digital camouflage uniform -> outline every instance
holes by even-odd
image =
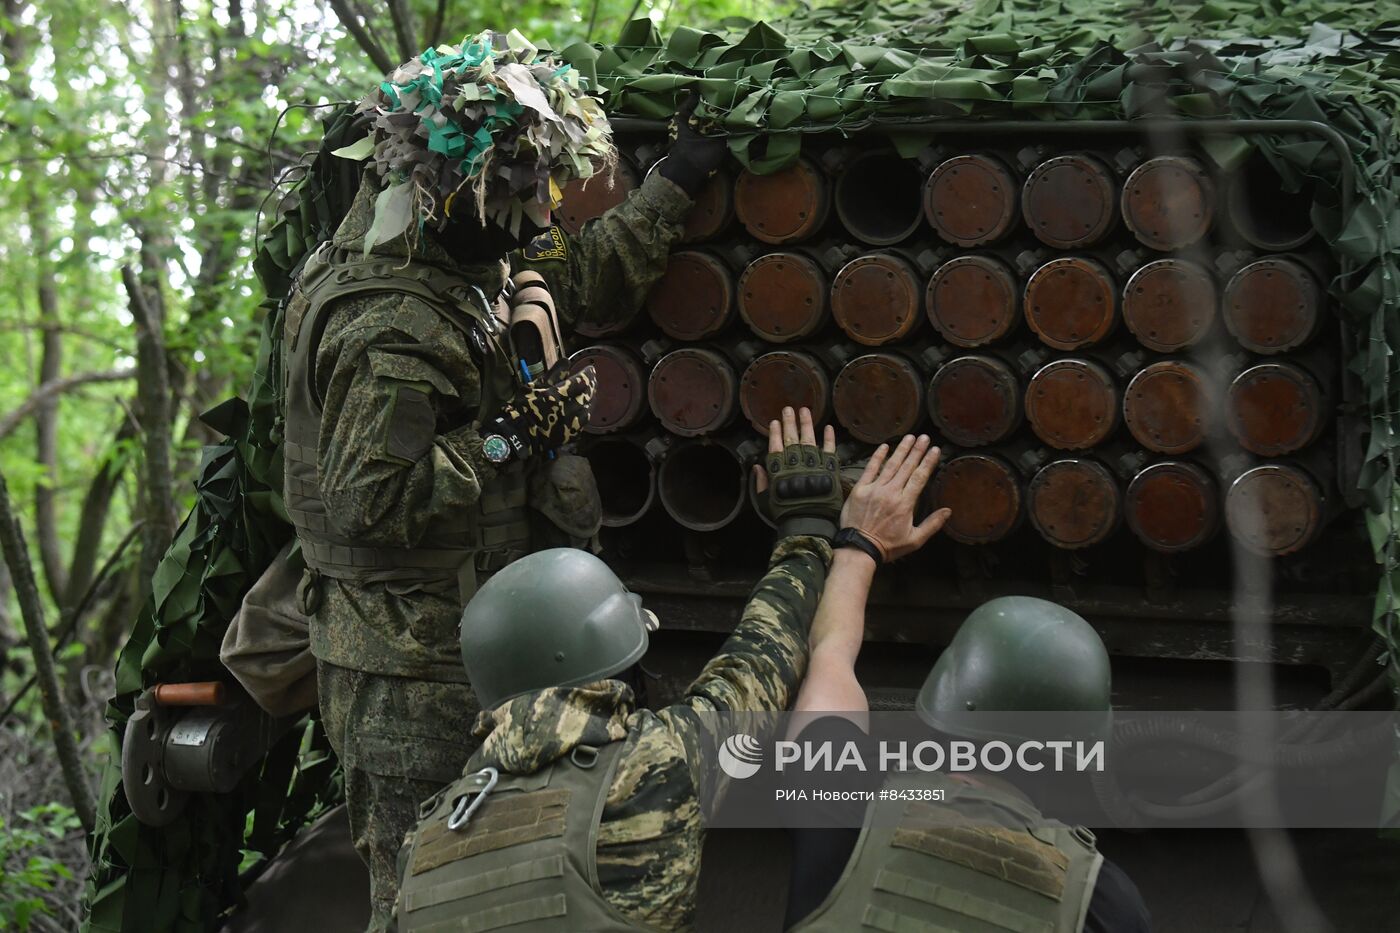
[[[389,291],[351,296],[331,304],[314,363],[324,413],[315,450],[319,494],[334,530],[370,548],[414,548],[430,525],[468,514],[499,472],[484,459],[475,421],[494,412],[479,412],[484,378],[470,340],[417,298]],[[458,652],[459,591],[437,580],[377,582],[321,578],[310,635],[317,662],[321,709],[327,732],[345,770],[347,800],[356,848],[370,865],[375,930],[387,923],[395,893],[394,857],[405,833],[415,823],[419,802],[457,775],[476,744],[468,730],[475,708]],[[563,326],[631,317],[662,270],[692,201],[669,181],[654,175],[611,212],[589,224],[575,239],[553,227],[511,258],[516,271],[534,269],[546,277]],[[426,234],[411,249],[403,236],[376,245],[370,256],[440,267],[495,296],[505,282],[502,264],[462,269]],[[357,257],[371,222],[377,187],[371,171],[331,245]],[[545,509],[568,524],[572,495],[597,502],[591,479],[573,476],[551,487]],[[542,538],[546,525],[531,514],[532,546],[582,544],[591,530]],[[395,404],[406,386],[431,400],[430,416],[409,417]],[[531,494],[538,492],[537,473],[552,466],[531,462]],[[418,425],[423,437],[406,436]]]
[[[678,702],[657,711],[637,709],[631,688],[617,680],[605,680],[578,687],[556,687],[520,696],[480,715],[473,732],[484,741],[470,768],[490,766],[510,775],[531,775],[570,755],[575,747],[623,742],[616,772],[607,793],[597,834],[596,861],[599,887],[607,903],[629,921],[663,932],[692,929],[703,835],[698,790],[709,777],[703,749],[701,714],[738,710],[777,711],[791,706],[808,662],[808,631],[826,576],[832,550],[822,538],[789,537],[775,546],[767,573],[758,584],[731,635]]]

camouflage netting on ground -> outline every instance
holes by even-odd
[[[610,115],[666,119],[693,88],[703,97],[699,115],[728,129],[737,159],[760,172],[776,170],[797,158],[805,134],[875,128],[909,153],[925,146],[929,122],[986,119],[1058,120],[1228,117],[1319,121],[1343,135],[1347,159],[1320,141],[1264,137],[1207,139],[1205,150],[1225,168],[1239,163],[1256,144],[1290,187],[1315,183],[1314,222],[1336,252],[1343,274],[1331,285],[1360,349],[1350,366],[1366,383],[1372,431],[1361,481],[1378,566],[1377,629],[1393,646],[1400,595],[1400,500],[1395,481],[1396,414],[1400,404],[1395,348],[1400,347],[1400,256],[1390,222],[1400,223],[1395,118],[1400,109],[1400,22],[1379,22],[1375,7],[1327,0],[1140,4],[1099,0],[1051,3],[924,0],[808,9],[776,26],[727,23],[717,34],[680,27],[663,42],[644,19],[633,24],[614,48],[574,45],[561,53],[603,91]],[[218,646],[238,600],[291,532],[280,506],[280,429],[274,417],[280,299],[299,260],[330,232],[355,165],[323,156],[289,199],[292,207],[262,240],[256,264],[270,297],[263,346],[248,403],[223,409],[221,427],[231,438],[208,451],[200,477],[198,502],[159,569],[154,592],[118,662],[118,695],[110,707],[114,751],[138,691],[160,679],[202,679],[216,672]],[[92,931],[206,930],[239,896],[237,873],[245,849],[270,854],[337,795],[324,746],[295,732],[227,798],[193,800],[184,818],[164,830],[141,826],[131,817],[114,764],[104,782],[88,897]],[[355,142],[344,108],[329,119],[325,152]],[[1342,190],[1349,184],[1355,193],[1344,216]]]

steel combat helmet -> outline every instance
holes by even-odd
[[[974,713],[1057,711],[1084,713],[1085,730],[1103,738],[1111,724],[1111,677],[1108,653],[1095,629],[1077,614],[1056,603],[1032,597],[1010,596],[991,600],[972,611],[935,664],[918,694],[915,711],[926,724],[943,732],[973,738],[1017,738],[1012,718],[969,715]]]
[[[604,561],[585,551],[572,548],[554,548],[527,555],[496,573],[477,591],[464,610],[461,625],[461,650],[469,681],[483,709],[489,710],[514,697],[544,688],[585,684],[622,672],[642,657],[648,647],[648,631],[655,628],[655,616],[642,608],[640,597],[629,592]]]

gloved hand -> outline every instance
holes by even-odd
[[[591,403],[597,387],[597,376],[592,365],[552,383],[548,374],[537,383],[523,387],[517,395],[504,405],[501,413],[482,427],[480,432],[485,440],[487,458],[497,462],[505,462],[492,456],[492,437],[499,436],[509,443],[511,456],[520,459],[560,447],[579,434],[587,422]]]
[[[659,173],[692,196],[697,194],[706,181],[722,164],[728,147],[725,135],[705,135],[695,126],[694,113],[699,101],[699,94],[692,93],[677,113],[672,122],[674,140],[666,157],[658,166]]]
[[[792,408],[784,408],[781,422],[775,420],[770,427],[769,450],[762,467],[755,467],[757,490],[761,494],[768,490],[765,513],[777,525],[779,538],[794,535],[812,535],[830,539],[837,532],[843,501],[839,462],[835,452],[835,434],[830,426],[825,429],[823,446],[818,449],[810,411],[804,408],[795,413]]]

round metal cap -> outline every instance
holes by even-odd
[[[1179,454],[1195,449],[1205,440],[1214,406],[1209,402],[1206,375],[1196,367],[1184,362],[1168,360],[1149,365],[1135,375],[1124,394],[1123,410],[1124,420],[1133,436],[1143,447],[1158,453]]]
[[[1016,180],[1005,164],[995,157],[977,154],[955,156],[940,164],[929,177],[924,188],[924,213],[935,232],[944,240],[957,246],[970,247],[991,243],[1006,235],[1015,223],[1018,213]]]
[[[759,175],[747,170],[741,174],[734,187],[735,212],[749,234],[764,242],[776,244],[798,241],[814,233],[825,223],[830,204],[826,178],[811,162],[802,159],[787,168],[768,175]]]
[[[728,360],[718,353],[704,348],[685,348],[668,353],[653,368],[648,385],[648,396],[652,410],[668,430],[683,436],[693,436],[713,432],[731,421],[737,405],[736,377]]]
[[[648,313],[661,330],[675,339],[690,341],[701,340],[722,330],[734,315],[733,280],[728,268],[718,259],[709,253],[693,250],[672,253],[664,273],[651,290],[646,300]]]
[[[768,341],[780,343],[807,336],[820,328],[826,316],[829,292],[826,274],[816,262],[800,253],[776,252],[758,257],[742,272],[738,287],[738,303],[740,314],[755,334]]]
[[[1037,166],[1028,177],[1022,191],[1022,209],[1027,225],[1041,242],[1058,249],[1070,249],[1091,245],[1103,239],[1114,227],[1118,213],[1114,176],[1105,164],[1091,155],[1073,154],[1053,158]]]
[[[597,388],[589,410],[589,422],[585,429],[588,433],[605,434],[625,428],[634,423],[641,413],[645,402],[647,379],[642,365],[632,352],[623,347],[605,344],[583,348],[570,357],[570,369],[576,372],[590,365],[594,366],[597,379]]]
[[[949,343],[966,348],[976,348],[1003,338],[1017,322],[1019,291],[1015,277],[1005,263],[993,257],[972,255],[959,257],[944,264],[935,271],[926,289],[926,311],[930,322]]]
[[[1103,464],[1087,459],[1069,459],[1052,462],[1041,469],[1031,481],[1028,493],[1028,510],[1033,525],[1042,536],[1053,545],[1066,549],[1084,548],[1104,540],[1116,527],[1121,507],[1121,494],[1117,483]]]
[[[1014,432],[1021,422],[1021,391],[1015,374],[1007,364],[995,357],[973,355],[956,358],[944,364],[930,381],[928,393],[929,412],[935,424],[948,440],[960,446],[975,447],[999,442]]]
[[[1118,409],[1116,389],[1110,374],[1095,362],[1079,359],[1066,359],[1052,362],[1039,369],[1031,378],[1025,393],[1025,413],[1036,435],[1050,446],[1068,450],[1085,449],[1101,443],[1116,428]]]
[[[1027,283],[1024,301],[1025,315],[1030,326],[1043,343],[1056,349],[1073,350],[1098,343],[1111,333],[1116,324],[1116,290],[1109,271],[1093,259],[1067,257],[1050,261],[1035,271]]]
[[[1322,393],[1316,381],[1304,370],[1290,363],[1278,362],[1257,365],[1242,372],[1231,382],[1228,394],[1228,422],[1231,432],[1245,449],[1263,456],[1276,456],[1296,451],[1313,442],[1322,431],[1324,418]]]
[[[640,181],[636,170],[627,162],[619,159],[609,181],[607,176],[600,174],[581,180],[576,179],[566,184],[562,190],[560,207],[551,214],[555,223],[570,235],[576,235],[587,222],[600,216],[610,209],[622,203],[630,192],[638,186]]]
[[[770,421],[780,418],[783,406],[791,406],[796,409],[805,407],[811,410],[814,424],[821,426],[826,419],[831,388],[829,379],[819,362],[809,354],[796,351],[775,351],[758,356],[746,369],[741,379],[740,402],[743,413],[755,430],[766,434]]]
[[[837,420],[857,439],[866,443],[879,444],[910,433],[918,422],[921,412],[922,380],[912,364],[901,356],[889,353],[871,353],[852,360],[839,373],[833,387],[833,406]]]
[[[1195,243],[1203,237],[1213,222],[1215,206],[1214,184],[1197,160],[1180,156],[1161,156],[1142,163],[1129,176],[1123,187],[1121,202],[1124,220],[1139,242],[1152,249],[1163,251],[1180,249]]]
[[[1314,336],[1320,324],[1321,289],[1311,273],[1298,263],[1285,259],[1264,259],[1246,265],[1230,279],[1224,290],[1222,312],[1227,330],[1248,350],[1262,354],[1274,354],[1298,348]]]
[[[686,217],[681,243],[692,243],[714,239],[727,228],[734,218],[733,178],[726,172],[720,171],[712,175],[694,198],[693,205]]]
[[[869,346],[877,346],[901,339],[913,331],[920,321],[919,306],[922,291],[914,268],[901,257],[887,253],[874,253],[852,259],[838,273],[833,281],[831,302],[834,319],[851,340]]]
[[[1171,553],[1194,549],[1209,539],[1219,525],[1219,503],[1215,483],[1204,470],[1194,464],[1180,461],[1169,461],[1148,466],[1134,477],[1126,491],[1125,512],[1126,522],[1133,534],[1149,547],[1160,552]]]
[[[985,544],[1002,540],[1012,533],[1019,523],[1022,511],[1021,483],[1014,469],[999,457],[980,454],[957,456],[938,468],[931,485],[930,500],[933,510],[947,506],[953,511],[943,530],[953,540],[966,544]]]
[[[1124,288],[1122,305],[1124,322],[1143,347],[1159,352],[1175,352],[1195,344],[1205,336],[1215,317],[1218,293],[1212,278],[1198,265],[1179,259],[1163,259],[1148,264],[1135,271]]]
[[[1270,464],[1253,468],[1240,475],[1231,485],[1226,497],[1226,521],[1231,534],[1247,549],[1266,556],[1283,556],[1300,550],[1313,540],[1320,528],[1322,509],[1321,494],[1314,480],[1301,469],[1285,464]]]

